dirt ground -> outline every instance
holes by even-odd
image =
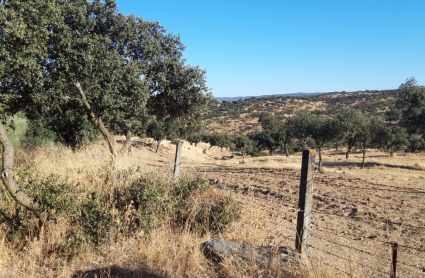
[[[391,242],[398,243],[397,277],[425,277],[425,155],[399,153],[391,157],[387,153],[376,151],[368,151],[366,159],[366,169],[361,169],[361,152],[355,152],[346,160],[344,151],[327,150],[324,154],[324,172],[315,171],[311,235],[308,251],[308,259],[330,268],[335,268],[350,276],[354,274],[358,277],[387,277],[391,268]],[[201,143],[196,147],[185,142],[183,150],[183,172],[201,174],[210,179],[211,184],[228,192],[241,204],[243,211],[243,218],[221,234],[222,238],[260,245],[273,245],[295,247],[296,220],[300,179],[301,154],[297,153],[289,157],[278,155],[243,159],[239,154],[214,147],[208,151],[209,145]],[[175,146],[165,142],[159,159],[152,163],[172,168]]]

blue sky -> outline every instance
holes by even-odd
[[[116,0],[119,11],[127,15],[134,14],[150,21],[157,21],[170,32],[181,35],[182,42],[187,46],[184,56],[189,64],[207,69],[207,83],[216,97],[249,96],[303,92],[311,93],[316,92],[348,91],[382,89],[395,89],[408,78],[414,76],[420,85],[425,85],[425,0],[419,0],[290,0],[265,0],[261,1],[243,0],[156,0],[152,1],[128,0]]]

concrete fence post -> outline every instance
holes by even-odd
[[[180,174],[181,169],[181,165],[182,147],[183,143],[184,142],[180,141],[176,144],[176,151],[174,169],[174,180],[175,182],[178,181]]]

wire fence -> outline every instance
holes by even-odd
[[[312,207],[310,211],[306,211],[305,215],[312,217],[327,215],[333,222],[319,221],[312,221],[313,228],[309,229],[308,258],[312,261],[336,270],[349,277],[392,277],[392,250],[395,236],[391,233],[399,233],[397,241],[401,241],[398,245],[397,272],[396,277],[425,278],[425,225],[420,225],[420,221],[413,223],[407,223],[402,218],[395,220],[391,219],[391,215],[377,216],[359,216],[347,214],[342,211],[331,211],[327,205],[322,207]],[[334,186],[346,190],[347,194],[341,196],[341,200],[349,201],[353,204],[368,206],[363,200],[354,200],[349,193],[361,190],[368,192],[376,192],[376,198],[391,200],[399,194],[409,194],[423,198],[425,191],[414,188],[387,185],[366,181],[359,178],[349,178],[351,182],[361,181],[362,186],[343,183],[339,178],[329,179],[324,179],[319,183],[324,186]],[[287,208],[297,212],[298,206],[293,204],[293,198],[285,198]],[[360,230],[377,231],[386,231],[373,235],[366,235]],[[410,241],[406,231],[417,234],[416,241]],[[349,223],[356,229],[346,229],[342,232],[339,227]],[[322,202],[325,197],[331,197],[322,194],[321,196],[313,196]],[[274,192],[280,199],[284,200],[284,193]],[[293,220],[281,219],[294,225]],[[337,181],[338,185],[332,184],[333,179]],[[292,191],[286,191],[290,194],[294,193],[292,187]],[[422,244],[414,245],[421,240]],[[294,178],[301,177],[294,174]],[[360,270],[363,274],[358,274]]]
[[[386,240],[378,239],[378,235],[365,238],[354,232],[338,232],[337,229],[328,227],[321,221],[316,221],[314,228],[309,231],[310,237],[309,248],[315,251],[308,254],[316,261],[319,253],[324,254],[329,260],[326,264],[349,276],[352,276],[352,271],[340,267],[346,263],[352,270],[352,265],[356,265],[364,269],[364,274],[371,277],[414,277],[425,278],[425,244],[420,246],[412,246],[408,244],[398,244],[397,274],[394,276],[392,268],[394,258],[391,257],[393,242]],[[310,214],[315,215],[329,215],[334,221],[328,225],[335,225],[335,221],[342,223],[354,223],[359,227],[365,225],[376,228],[379,227],[393,227],[397,226],[401,229],[407,229],[425,231],[425,227],[408,223],[403,223],[403,221],[393,221],[389,219],[364,219],[363,217],[349,216],[341,212],[337,213],[327,212],[325,207],[323,210],[316,209],[312,209]],[[351,186],[344,184],[338,184],[338,187],[342,186],[349,187],[350,190],[372,190],[375,192],[383,191],[392,193],[425,194],[425,191],[395,186],[372,184],[376,187],[371,188],[359,186]],[[374,242],[373,247],[367,246]],[[379,243],[379,249],[376,244]],[[421,238],[424,243],[425,239]]]

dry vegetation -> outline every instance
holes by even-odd
[[[279,118],[288,118],[294,116],[297,111],[304,110],[317,113],[330,114],[343,108],[351,108],[363,110],[369,114],[381,114],[386,112],[395,102],[395,92],[391,90],[387,91],[360,92],[346,93],[328,93],[315,96],[302,98],[296,97],[268,97],[235,101],[225,105],[221,103],[213,103],[209,108],[209,113],[204,121],[209,131],[234,135],[239,136],[242,132],[243,134],[261,130],[258,120],[258,114],[265,111],[270,112]]]
[[[299,153],[288,158],[281,156],[246,158],[246,164],[240,164],[241,157],[230,158],[231,152],[227,150],[222,152],[216,147],[204,153],[209,146],[202,143],[195,147],[185,143],[183,153],[183,174],[189,177],[200,176],[209,178],[213,186],[205,193],[194,193],[189,198],[203,202],[231,194],[242,207],[242,218],[217,232],[176,227],[173,223],[166,220],[160,225],[153,224],[149,231],[140,230],[131,234],[106,238],[103,244],[97,247],[86,242],[80,247],[83,252],[68,259],[56,248],[66,243],[72,223],[60,217],[45,224],[36,236],[29,231],[24,237],[10,242],[4,223],[0,235],[0,277],[347,277],[384,276],[388,273],[390,260],[389,247],[382,242],[395,242],[418,249],[399,248],[400,261],[415,267],[399,266],[400,277],[421,277],[421,268],[425,267],[425,231],[419,228],[425,226],[424,162],[422,154],[397,154],[393,157],[381,152],[370,152],[366,169],[360,169],[361,154],[355,154],[346,162],[343,153],[328,150],[325,157],[325,171],[315,175],[315,191],[312,238],[312,247],[338,255],[345,260],[310,248],[310,261],[302,272],[291,270],[288,274],[272,268],[261,269],[249,264],[236,266],[229,264],[215,265],[204,258],[200,245],[213,237],[257,245],[294,246],[296,213],[301,158]],[[105,144],[97,143],[77,153],[63,147],[52,149],[40,148],[19,153],[17,163],[23,171],[30,171],[44,177],[54,175],[57,183],[72,183],[82,192],[96,191],[110,193],[115,186],[124,185],[126,179],[148,176],[153,172],[158,179],[167,180],[171,177],[175,146],[165,141],[161,154],[154,153],[154,149],[137,140],[130,154],[118,158],[112,166]],[[10,216],[18,209],[3,191],[2,208],[7,207]],[[368,265],[385,273],[373,271],[361,265]],[[25,183],[26,176],[22,174],[20,182]]]

